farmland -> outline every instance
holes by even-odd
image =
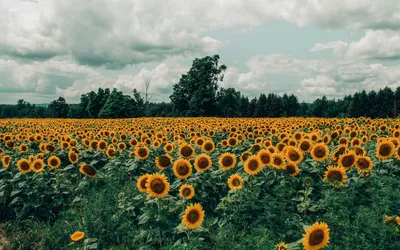
[[[11,249],[239,249],[400,249],[400,121],[396,119],[374,119],[360,118],[146,118],[124,119],[18,119],[0,120],[0,246]]]

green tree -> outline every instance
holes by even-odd
[[[50,113],[51,117],[60,118],[66,118],[68,115],[69,107],[66,101],[63,97],[59,97],[58,99],[51,102],[48,108]]]
[[[182,75],[179,82],[173,86],[173,92],[170,98],[176,112],[181,115],[188,116],[214,116],[216,113],[216,94],[218,87],[217,82],[223,80],[223,73],[226,69],[226,65],[218,65],[219,58],[218,54],[212,57],[208,56],[200,59],[195,59],[192,64],[192,66],[188,73]]]
[[[227,117],[236,117],[240,116],[240,105],[239,101],[241,97],[241,95],[239,91],[237,91],[233,88],[222,88],[218,91],[216,101],[217,99],[217,106],[218,116]]]

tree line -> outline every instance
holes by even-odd
[[[130,96],[116,89],[103,88],[81,95],[79,104],[68,104],[64,98],[60,97],[52,102],[47,106],[38,106],[19,99],[16,105],[0,105],[0,118],[20,118],[24,117],[35,118],[110,118],[200,116],[235,117],[292,117],[296,116],[307,117],[358,117],[362,116],[375,118],[398,117],[400,102],[400,86],[394,91],[388,87],[375,91],[366,92],[365,90],[339,99],[329,99],[324,96],[315,100],[311,103],[299,102],[298,98],[292,94],[279,95],[272,93],[261,93],[258,97],[250,98],[233,88],[222,88],[217,85],[224,80],[224,73],[228,67],[219,64],[219,55],[214,55],[194,60],[189,71],[181,76],[179,82],[173,85],[173,91],[170,97],[171,103],[149,103],[147,90],[144,98],[135,88]],[[146,84],[146,90],[150,87],[147,79]]]

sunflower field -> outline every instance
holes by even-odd
[[[400,119],[371,119],[362,117],[357,119],[283,118],[147,118],[123,119],[16,119],[0,120],[0,248],[9,249],[280,249],[400,249]]]

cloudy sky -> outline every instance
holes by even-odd
[[[100,87],[116,88],[131,94],[133,87],[143,92],[145,79],[151,78],[152,101],[168,101],[174,83],[178,82],[181,74],[187,72],[194,58],[217,54],[228,68],[222,87],[234,87],[249,96],[258,96],[260,92],[295,93],[301,101],[310,101],[323,95],[333,98],[339,98],[363,89],[371,90],[389,86],[394,88],[400,85],[400,0],[201,0],[78,0],[0,0],[0,103],[13,103],[22,98],[32,103],[46,103],[60,96],[65,97],[69,103],[79,102],[80,95]]]

